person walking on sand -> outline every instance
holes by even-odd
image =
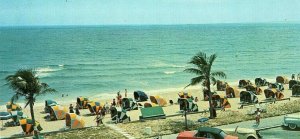
[[[76,115],[80,115],[79,107],[80,107],[78,103],[76,103],[76,105],[75,109]]]
[[[291,79],[294,80],[295,80],[295,74],[292,74]]]
[[[111,105],[114,106],[116,106],[116,102],[114,98],[113,101]]]
[[[103,119],[101,115],[101,113],[97,113],[96,116],[97,117],[93,120],[97,120],[96,121],[97,126],[99,126],[99,124],[103,124],[102,119]]]
[[[74,113],[74,109],[72,104],[70,104],[69,109],[69,113]]]
[[[125,89],[125,95],[124,95],[126,99],[127,97],[127,89]]]
[[[261,116],[260,118],[260,112],[259,108],[257,108],[256,113],[256,125],[258,126],[260,124],[260,120]]]
[[[120,90],[117,94],[117,105],[118,107],[122,105],[121,102],[122,104],[122,95],[120,94]]]

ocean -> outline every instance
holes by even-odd
[[[124,26],[42,26],[10,27],[0,27],[0,104],[5,104],[14,93],[6,84],[5,77],[22,68],[30,68],[35,69],[42,82],[48,83],[52,88],[56,89],[58,93],[42,96],[39,100],[60,98],[64,94],[75,100],[77,96],[100,97],[114,96],[119,90],[124,92],[125,87],[131,93],[135,90],[142,90],[146,91],[176,89],[181,92],[195,75],[182,71],[190,66],[188,63],[192,56],[200,51],[210,54],[216,53],[218,57],[213,66],[213,70],[224,71],[227,75],[225,81],[237,84],[239,79],[248,79],[253,80],[257,77],[261,77],[274,80],[278,74],[290,77],[292,73],[300,74],[300,24],[204,24],[202,25],[146,25],[136,26],[132,25]]]

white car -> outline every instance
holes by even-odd
[[[284,118],[283,126],[288,127],[289,127],[289,129],[295,130],[297,127],[300,128],[300,114],[294,114],[292,115],[285,115]]]
[[[236,136],[240,138],[238,139],[258,139],[262,138],[262,137],[259,132],[259,131],[253,129],[243,128],[239,128],[238,126],[235,128],[231,128],[221,129],[225,132],[230,135]]]

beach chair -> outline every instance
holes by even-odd
[[[166,115],[165,114],[162,107],[160,106],[155,106],[157,107],[153,107],[141,108],[141,114],[142,114],[139,118],[140,120],[151,119],[158,119],[165,118]]]

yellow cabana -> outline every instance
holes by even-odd
[[[22,127],[23,131],[26,135],[32,134],[34,129],[33,128],[33,124],[32,119],[24,118],[26,119],[23,119],[19,120],[20,126]],[[35,121],[36,126],[39,131],[43,130],[39,123],[40,122]]]
[[[66,116],[66,126],[71,128],[72,129],[81,128],[85,127],[85,123],[82,117],[79,116],[74,113],[67,113]]]
[[[6,105],[7,111],[8,112],[10,113],[12,111],[21,111],[22,109],[20,105],[13,103],[9,102],[8,101]]]
[[[167,101],[163,98],[157,95],[158,96],[150,96],[150,98],[151,102],[160,106],[166,106],[167,105]]]
[[[183,92],[179,92],[178,94],[180,98],[192,98],[192,97],[191,93],[187,93],[182,91]]]
[[[88,108],[87,103],[89,102],[88,98],[84,97],[77,97],[77,102],[79,105],[81,110],[82,109],[87,109]]]
[[[65,119],[65,116],[67,112],[68,112],[66,108],[60,105],[54,105],[56,106],[51,106],[50,113],[50,119],[53,120],[60,120]]]
[[[89,110],[92,114],[96,114],[100,112],[99,111],[104,107],[104,104],[99,102],[91,101],[90,102],[89,101],[87,105]]]

